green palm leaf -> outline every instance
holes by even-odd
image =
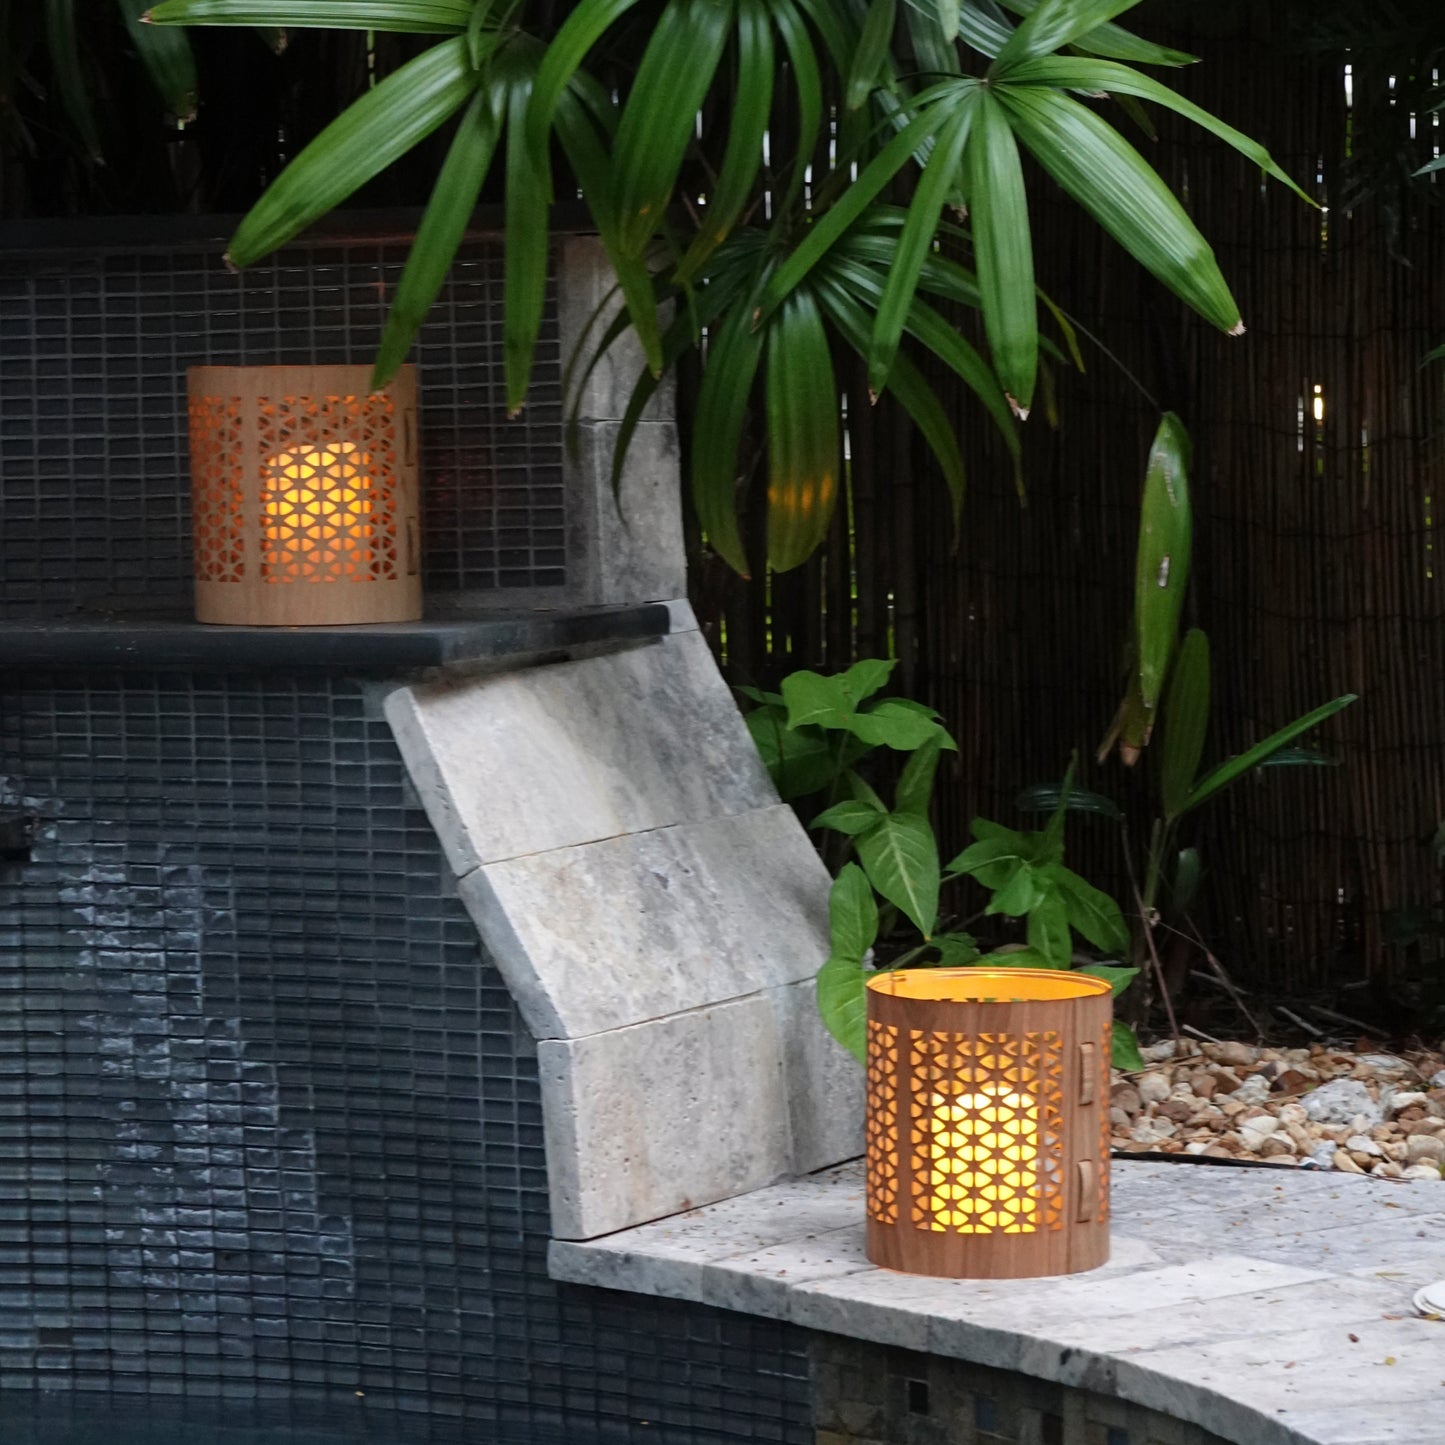
[[[1073,44],[1078,48],[1092,54],[1129,62],[1174,67],[1186,66],[1197,62],[1198,56],[1147,41],[1112,23],[1106,22],[1076,37]],[[999,0],[1003,7],[1025,17],[1037,8],[1039,0]]]
[[[1006,77],[1010,84],[1036,84],[1061,89],[1099,91],[1154,101],[1205,128],[1312,205],[1316,204],[1282,169],[1263,146],[1157,81],[1127,66],[1105,60],[1076,57],[1047,56],[1022,62],[1009,68]]]
[[[857,110],[862,106],[890,60],[889,52],[896,21],[896,0],[870,0],[860,37],[846,81],[844,102],[849,110]]]
[[[491,163],[500,132],[502,116],[501,97],[496,86],[475,95],[464,112],[422,218],[394,298],[377,355],[371,383],[373,390],[380,390],[400,367],[441,287],[470,220]]]
[[[805,289],[788,297],[768,331],[766,390],[769,454],[767,533],[768,564],[776,571],[785,571],[802,564],[825,539],[837,499],[839,463],[838,394],[827,338],[816,302]]]
[[[673,192],[686,148],[694,133],[697,114],[720,61],[732,23],[732,0],[670,0],[650,39],[619,122],[613,156],[613,203],[622,253],[639,258],[662,221]]]
[[[503,350],[507,410],[510,417],[519,414],[525,401],[544,308],[549,252],[550,179],[535,168],[533,154],[527,142],[526,121],[534,76],[524,71],[514,77],[508,91],[507,181],[505,215]]]
[[[1022,416],[1028,415],[1037,374],[1038,338],[1031,237],[1021,161],[1007,116],[992,91],[980,91],[975,120],[965,153],[975,254],[986,332],[999,380]]]
[[[237,25],[374,30],[393,33],[458,34],[465,30],[473,9],[472,0],[164,0],[143,15],[145,22],[161,25]]]
[[[102,151],[100,136],[82,67],[75,17],[75,0],[45,0],[46,36],[57,87],[64,109],[75,127],[91,160],[100,160]]]
[[[1008,111],[1015,132],[1062,188],[1085,208],[1138,261],[1215,326],[1233,335],[1244,331],[1237,307],[1209,246],[1167,186],[1132,146],[1096,115],[1066,95],[1033,87],[999,83],[992,90]]]
[[[1132,8],[1139,0],[1042,0],[1023,21],[999,52],[990,73],[995,74],[1017,61],[1050,53],[1076,40],[1123,11]]]
[[[726,149],[717,181],[709,197],[704,222],[673,278],[680,284],[688,283],[727,235],[748,202],[762,162],[763,149],[773,99],[774,47],[772,27],[763,0],[739,0],[737,19],[737,86]]]
[[[960,164],[976,110],[980,92],[973,88],[964,93],[961,104],[940,132],[909,207],[873,329],[873,342],[869,365],[869,386],[874,393],[882,392],[915,295],[923,266],[932,248],[944,205],[957,180]]]
[[[195,117],[198,95],[198,86],[195,60],[189,40],[183,31],[142,24],[142,14],[147,0],[121,0],[121,10],[129,33],[139,56],[169,112],[178,122],[187,123]]]
[[[1165,820],[1171,823],[1186,811],[1202,755],[1208,725],[1211,687],[1210,650],[1206,633],[1193,628],[1185,635],[1174,663],[1162,715],[1162,738],[1160,746],[1160,792]]]
[[[692,488],[699,521],[713,550],[743,576],[749,572],[738,523],[736,493],[742,430],[763,348],[763,334],[749,326],[749,305],[737,306],[724,318],[711,344],[700,387],[694,419],[692,449]]]
[[[528,141],[539,169],[545,170],[546,154],[554,115],[571,79],[606,30],[636,4],[638,0],[582,0],[572,10],[549,44],[537,71],[528,118]]]
[[[798,130],[792,174],[780,203],[782,212],[790,211],[803,184],[805,172],[813,156],[820,130],[822,113],[822,83],[816,56],[804,22],[793,5],[786,0],[773,0],[771,8],[772,19],[787,52],[798,100]]]
[[[282,172],[243,220],[229,244],[228,261],[241,268],[281,246],[440,126],[477,90],[482,76],[471,67],[465,37],[458,37],[427,49],[366,93],[321,132]]]

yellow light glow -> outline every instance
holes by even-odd
[[[1317,384],[1314,387],[1313,410],[1314,419],[1318,422],[1322,422],[1324,418],[1325,406],[1321,385]]]
[[[298,445],[266,459],[263,574],[270,581],[342,581],[371,576],[373,557],[371,458],[354,443],[343,441],[318,445]]]
[[[980,1092],[955,1096],[935,1091],[930,1096],[928,1197],[922,1201],[931,1229],[967,1233],[1028,1233],[1038,1229],[1039,1120],[1037,1100],[1028,1094],[1001,1087],[985,1088]]]

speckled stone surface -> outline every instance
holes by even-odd
[[[1004,1368],[1121,1398],[1197,1425],[1242,1445],[1438,1445],[1445,1440],[1445,1322],[1417,1318],[1410,1303],[1417,1288],[1445,1276],[1445,1183],[1381,1181],[1332,1174],[1119,1161],[1114,1170],[1112,1259],[1101,1269],[1065,1278],[1006,1281],[936,1280],[873,1268],[864,1256],[862,1165],[845,1165],[588,1243],[553,1242],[548,1262],[556,1279],[712,1304],[825,1331]]]

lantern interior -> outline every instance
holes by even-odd
[[[1063,1000],[1097,996],[1111,991],[1108,980],[1064,970],[1034,969],[988,969],[967,967],[954,969],[912,969],[878,974],[868,980],[868,989],[893,996],[929,1001],[971,1003],[1002,1003]]]

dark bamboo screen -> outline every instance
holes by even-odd
[[[1157,111],[1158,144],[1114,118],[1174,186],[1215,245],[1250,330],[1231,341],[1191,317],[1035,170],[1029,188],[1041,283],[1140,380],[1149,401],[1097,347],[1083,341],[1088,372],[1057,374],[1060,429],[1051,432],[1042,405],[1027,426],[1025,507],[978,406],[934,375],[953,402],[971,467],[961,532],[954,539],[944,489],[923,448],[854,381],[845,398],[852,496],[824,554],[798,573],[739,584],[705,561],[694,569],[695,601],[736,682],[771,680],[796,667],[840,668],[854,657],[897,653],[899,686],[942,709],[963,749],[941,784],[937,821],[956,847],[975,812],[1013,822],[1020,788],[1060,777],[1073,747],[1088,761],[1116,706],[1143,467],[1159,404],[1179,410],[1195,440],[1196,563],[1187,620],[1209,631],[1216,695],[1205,762],[1235,753],[1324,700],[1354,690],[1362,702],[1326,726],[1318,740],[1340,767],[1268,773],[1209,804],[1190,827],[1208,870],[1201,922],[1239,979],[1295,987],[1382,975],[1439,959],[1440,937],[1406,954],[1386,941],[1392,909],[1439,906],[1442,875],[1429,843],[1445,811],[1445,555],[1436,524],[1445,471],[1445,366],[1419,363],[1445,336],[1445,211],[1416,199],[1398,213],[1376,203],[1353,214],[1312,210],[1206,134]],[[1287,52],[1254,14],[1259,33],[1222,37],[1175,31],[1205,63],[1165,77],[1192,99],[1265,142],[1290,173],[1327,205],[1338,192],[1352,117],[1341,67]],[[1120,898],[1128,888],[1114,827],[1082,817],[1069,824],[1070,861]],[[1149,769],[1087,763],[1084,781],[1127,805],[1140,843],[1149,813]],[[1386,76],[1353,75],[1354,105],[1373,100]]]

